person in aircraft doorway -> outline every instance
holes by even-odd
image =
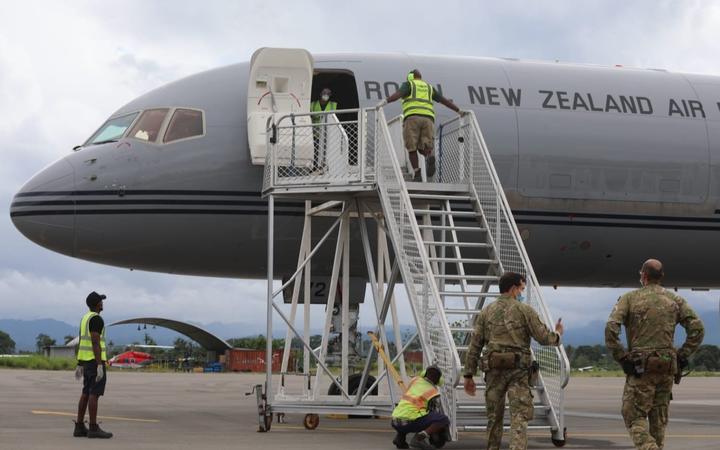
[[[323,167],[324,157],[326,151],[325,147],[327,144],[326,139],[326,133],[321,124],[326,123],[327,119],[327,114],[314,114],[311,116],[313,124],[313,142],[314,150],[312,171],[316,172]],[[333,111],[337,110],[337,102],[330,100],[332,93],[331,88],[325,87],[321,90],[320,98],[311,102],[310,109],[310,113],[317,113]]]

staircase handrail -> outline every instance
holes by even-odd
[[[452,423],[450,428],[453,439],[458,438],[455,424],[456,400],[454,387],[459,376],[460,360],[434,277],[428,275],[433,273],[421,236],[410,198],[390,136],[383,110],[379,108],[376,117],[375,171],[378,188],[383,199],[382,203],[387,227],[394,238],[392,240],[396,256],[401,262],[400,266],[418,329],[423,341],[433,344],[437,339],[442,345],[430,346],[426,351],[426,362],[438,363],[446,380],[445,386],[441,387],[443,408]],[[417,253],[421,268],[415,268],[422,274],[422,282],[427,283],[427,289],[425,294],[428,298],[427,311],[420,311],[416,308],[423,306],[418,297],[417,286],[410,267],[410,257],[407,253],[406,245],[410,245],[410,250]],[[389,187],[398,190],[399,211],[391,210]],[[438,326],[431,328],[425,318],[420,315],[424,313],[432,312]],[[380,164],[385,157],[392,169],[388,174]],[[399,230],[402,225],[396,214],[402,215],[401,219],[407,221],[406,230]],[[439,352],[442,352],[443,362],[438,361]],[[394,181],[397,186],[389,186]]]

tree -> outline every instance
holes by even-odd
[[[241,348],[261,350],[266,348],[266,339],[264,335],[258,335],[258,336],[238,338],[231,338],[226,341],[233,347],[237,348]],[[272,345],[273,349],[279,349],[284,347],[284,339],[280,338],[281,339],[273,339]],[[311,342],[312,344],[312,337]]]
[[[146,332],[144,336],[144,341],[145,345],[157,345],[156,341],[149,335]]]
[[[702,371],[716,371],[720,370],[720,348],[714,345],[701,345],[696,352],[691,358],[691,369]]]
[[[50,346],[56,345],[56,340],[45,334],[41,333],[36,337],[36,345],[38,353],[41,353],[45,347]]]
[[[10,335],[0,330],[0,354],[11,354],[15,352],[16,343],[10,336]]]

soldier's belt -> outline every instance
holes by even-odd
[[[519,364],[520,355],[518,353],[506,352],[501,353],[499,352],[494,352],[489,355],[488,361],[488,365],[491,370],[508,370],[517,368]]]
[[[672,370],[672,359],[664,357],[658,356],[648,356],[646,363],[645,373],[650,374],[670,374]]]

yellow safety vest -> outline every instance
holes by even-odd
[[[78,352],[77,357],[78,361],[88,361],[95,360],[89,328],[89,323],[91,318],[98,315],[97,313],[90,311],[83,316],[80,325],[80,331]],[[107,361],[106,353],[105,332],[105,327],[102,328],[100,343],[101,351],[101,357],[102,361]]]
[[[411,91],[410,94],[402,99],[403,116],[407,117],[411,115],[420,115],[429,117],[434,120],[435,116],[433,104],[433,87],[428,83],[422,80],[408,80],[409,86]]]
[[[416,377],[411,380],[410,385],[393,411],[392,416],[394,418],[409,420],[415,420],[428,414],[428,404],[430,400],[439,395],[439,392],[433,384],[423,377]]]
[[[315,101],[311,102],[310,111],[312,112],[316,112],[333,111],[337,109],[337,102],[328,101],[323,109],[321,104],[319,100]],[[318,123],[322,121],[322,116],[318,115],[313,115],[311,120],[315,123]]]

